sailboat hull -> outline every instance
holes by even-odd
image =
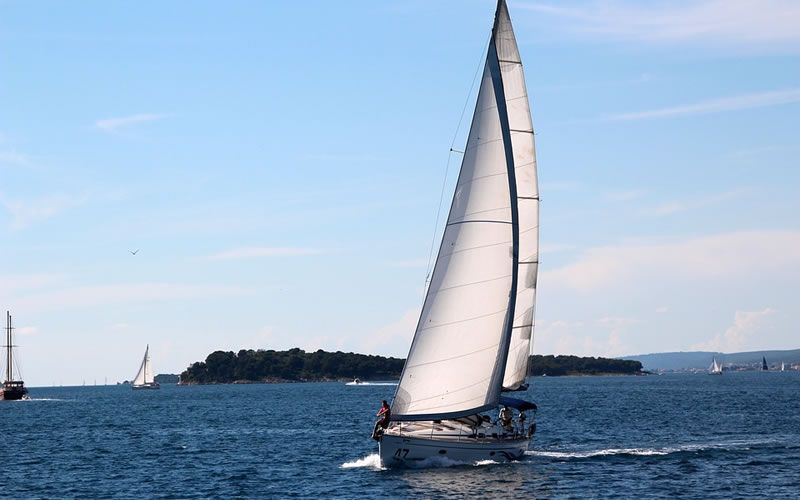
[[[132,389],[135,390],[147,390],[160,389],[160,385],[159,384],[154,382],[155,383],[151,383],[136,385],[132,385]]]
[[[520,459],[528,449],[529,440],[524,438],[503,440],[496,439],[476,440],[463,440],[459,442],[389,435],[383,436],[379,444],[379,452],[382,464],[387,467],[418,466],[437,459],[445,459],[457,462],[472,463],[483,460],[490,460],[500,462],[506,462]]]
[[[22,387],[7,387],[3,388],[0,388],[0,400],[20,400],[24,398],[28,392],[26,388]]]

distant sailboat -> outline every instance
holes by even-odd
[[[386,467],[438,457],[470,462],[481,460],[508,461],[523,457],[536,426],[527,420],[526,412],[537,408],[534,403],[504,396],[501,392],[525,390],[532,334],[538,265],[539,205],[533,128],[521,60],[505,1],[499,0],[472,122],[451,207],[421,314],[391,407],[391,420],[386,429],[373,434],[378,441],[381,461]],[[513,419],[512,407],[519,413]]]
[[[717,362],[715,358],[712,358],[712,363],[710,367],[709,368],[709,374],[714,375],[720,375],[723,373],[722,369],[722,365],[718,363]]]
[[[22,380],[14,380],[14,373],[13,348],[12,333],[13,329],[12,325],[10,312],[7,311],[6,344],[6,368],[5,379],[0,390],[0,400],[19,400],[27,397],[27,391]]]
[[[762,366],[761,370],[764,371],[768,371],[768,366],[766,361],[765,356],[762,356]]]
[[[136,390],[139,389],[159,389],[160,385],[154,380],[153,372],[149,352],[149,345],[148,343],[142,363],[137,374],[132,383],[132,388]]]
[[[781,365],[781,370],[779,371],[785,371],[785,362],[782,362]]]

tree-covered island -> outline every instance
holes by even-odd
[[[214,351],[203,361],[193,363],[179,376],[182,384],[241,383],[348,380],[358,378],[362,380],[395,380],[399,378],[404,363],[403,359],[362,354],[324,351],[306,352],[298,348],[286,351],[264,350],[241,350],[237,352]],[[532,355],[530,375],[546,375],[550,376],[567,375],[633,374],[640,374],[643,366],[638,361],[588,357]]]

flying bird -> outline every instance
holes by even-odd
[[[132,255],[136,255],[138,253],[139,249],[134,250],[136,251],[130,251],[129,249],[129,251]]]

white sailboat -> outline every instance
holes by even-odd
[[[712,358],[712,363],[709,368],[709,374],[714,375],[720,375],[723,373],[722,370],[722,366],[721,364],[717,362],[715,358]]]
[[[785,362],[782,362],[781,365],[781,370],[779,371],[785,371]]]
[[[522,66],[505,0],[499,0],[472,122],[452,203],[429,287],[408,356],[391,407],[392,417],[387,429],[377,433],[382,464],[392,466],[440,456],[459,461],[493,460],[504,461],[522,457],[536,428],[526,413],[537,408],[533,403],[502,396],[503,391],[526,390],[538,267],[539,205],[533,128]],[[502,406],[500,418],[494,412]]]
[[[132,383],[132,387],[134,390],[143,389],[159,389],[160,386],[154,379],[153,371],[149,353],[149,344],[148,344],[140,367]]]

